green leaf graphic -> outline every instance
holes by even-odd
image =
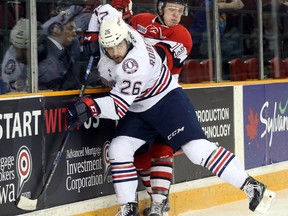
[[[280,101],[279,105],[279,110],[281,114],[284,114],[288,106],[288,98],[286,102],[286,103],[283,109]]]

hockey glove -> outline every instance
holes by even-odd
[[[97,116],[101,113],[100,110],[99,106],[97,104],[91,97],[87,96],[82,99],[82,100],[77,102],[68,108],[66,115],[69,123],[72,127],[76,127],[80,126],[85,122],[91,117],[93,117]]]
[[[132,6],[132,0],[112,0],[112,6],[116,9],[122,12],[122,19],[129,22],[129,20],[132,16],[133,15]]]
[[[90,56],[93,56],[94,58],[95,63],[93,64],[97,65],[99,61],[100,57],[100,52],[98,38],[98,32],[84,32],[83,37],[83,46],[84,54],[87,56],[88,60]]]
[[[126,21],[127,22],[129,22],[129,20],[133,15],[132,9],[129,8],[125,8],[123,12],[122,13],[122,19]]]
[[[112,0],[112,5],[115,9],[120,10],[125,8],[130,4],[130,0]]]

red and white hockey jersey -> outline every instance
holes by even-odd
[[[131,26],[135,29],[146,38],[154,45],[159,46],[164,50],[167,58],[167,65],[173,74],[179,74],[182,68],[184,60],[186,59],[190,52],[192,48],[192,39],[190,34],[188,30],[183,26],[179,24],[172,27],[168,27],[160,23],[157,16],[153,14],[147,13],[141,13],[133,16],[130,22]]]

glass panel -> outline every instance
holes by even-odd
[[[1,94],[12,92],[25,92],[28,90],[27,81],[27,65],[29,65],[29,39],[30,35],[29,26],[29,20],[27,19],[26,6],[26,1],[1,1],[0,6],[0,32],[1,30],[0,39],[0,48],[1,70],[1,75],[0,90]]]
[[[194,60],[191,62],[195,62],[195,59],[200,65],[200,69],[199,67],[200,72],[194,74],[196,82],[211,81],[215,80],[215,73],[213,76],[213,55],[215,55],[213,48],[213,37],[214,33],[213,26],[214,25],[213,18],[213,2],[209,0],[205,0],[203,1],[194,1],[190,3],[190,7],[189,12],[191,19],[191,23],[188,28],[191,34],[193,42],[193,47],[190,54],[188,58]],[[204,76],[202,78],[196,77],[202,75],[203,72]]]
[[[258,56],[259,51],[258,47],[257,20],[257,4],[253,3],[252,5],[249,1],[242,1],[222,1],[222,3],[218,3],[220,18],[219,22],[220,24],[220,32],[221,36],[220,41],[221,45],[222,67],[222,76],[223,80],[240,81],[251,79],[257,79],[259,76],[259,67],[253,67],[253,78],[248,71],[248,64],[252,61],[249,59],[253,59],[252,63],[257,65],[258,61]],[[221,19],[223,24],[221,30]]]
[[[287,18],[288,4],[284,1],[272,0],[270,1],[265,1],[263,4],[263,47],[264,57],[265,77],[277,79],[278,78],[284,78],[288,77],[287,70],[287,47],[287,31],[288,27]]]
[[[84,76],[88,63],[88,57],[83,50],[83,32],[87,30],[91,15],[94,8],[100,4],[98,0],[59,1],[37,0],[37,34],[31,37],[37,39],[37,48],[38,76],[39,90],[61,90],[80,89],[84,80]],[[0,46],[1,71],[0,90],[0,94],[11,92],[29,92],[33,89],[30,85],[31,78],[29,74],[30,68],[30,56],[32,52],[30,45],[30,14],[31,16],[30,5],[31,1],[1,1],[0,6],[0,32]],[[101,86],[95,63],[88,80],[87,85],[94,87],[103,87]],[[10,34],[14,39],[10,45]],[[19,25],[15,24],[19,21]],[[14,32],[12,30],[15,25]]]
[[[221,76],[223,80],[252,79],[258,79],[263,57],[264,71],[264,78],[287,78],[288,50],[288,5],[286,1],[270,0],[263,0],[262,4],[263,40],[263,56],[258,44],[262,45],[259,40],[261,36],[258,26],[257,4],[253,1],[242,0],[244,5],[230,7],[236,2],[241,2],[240,0],[230,1],[219,0],[217,4],[219,15],[217,20],[220,34]],[[39,90],[58,90],[79,89],[84,80],[84,76],[88,63],[89,56],[83,50],[83,33],[87,28],[93,9],[99,5],[100,0],[89,0],[59,1],[37,0],[37,18],[38,24],[37,29],[38,55]],[[0,60],[1,68],[0,93],[15,92],[26,92],[30,89],[28,80],[30,59],[29,41],[30,37],[30,14],[29,1],[17,0],[13,1],[0,1]],[[217,52],[215,44],[215,17],[213,13],[213,0],[198,0],[196,1],[188,1],[189,7],[188,16],[182,16],[182,23],[191,33],[193,40],[193,48],[188,58],[194,60],[186,65],[189,71],[190,64],[197,68],[199,74],[193,74],[195,80],[206,81],[216,81],[216,70],[215,57]],[[135,0],[133,8],[135,14],[148,11],[153,13],[155,9],[154,1]],[[95,63],[87,84],[91,87],[102,87]],[[204,78],[196,77],[205,72]],[[15,38],[10,44],[11,37]],[[238,76],[240,67],[240,79]],[[75,16],[74,20],[70,18]],[[15,27],[15,31],[11,30]]]
[[[93,9],[99,5],[100,1],[90,0],[84,1],[37,1],[37,20],[41,22],[43,30],[45,31],[47,35],[42,42],[42,48],[38,51],[43,57],[39,56],[38,66],[39,80],[38,78],[39,90],[68,90],[79,89],[84,81],[84,76],[88,63],[89,56],[84,53],[83,46],[83,33],[87,30],[90,19],[92,15]],[[99,76],[96,69],[96,65],[95,63],[93,69],[89,77],[87,84],[94,87],[100,86]]]
[[[198,4],[194,3],[191,13],[193,13],[193,20],[189,30],[192,36],[193,43],[193,47],[190,55],[189,58],[197,59],[199,60],[203,59],[208,58],[208,44],[210,38],[207,37],[212,33],[207,30],[212,30],[210,20],[214,20],[212,18],[212,5],[211,1],[201,1],[203,2],[197,1]]]
[[[241,14],[233,11],[233,13],[229,11],[226,12],[220,11],[220,18],[219,22],[223,22],[223,30],[220,30],[221,51],[222,59],[222,79],[225,80],[231,80],[230,73],[230,65],[232,60],[235,59],[239,58],[241,59],[243,55],[243,37],[241,31],[241,22],[239,22],[241,17]],[[239,71],[243,73],[245,72],[243,71]]]

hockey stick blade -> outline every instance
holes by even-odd
[[[257,212],[261,214],[266,214],[269,209],[276,196],[275,192],[271,191],[267,189],[266,189],[264,193],[263,197],[261,201],[255,210]]]
[[[56,169],[59,161],[61,157],[63,151],[69,137],[71,130],[71,125],[69,125],[65,135],[58,150],[57,154],[54,160],[50,170],[47,178],[45,182],[37,199],[30,199],[22,195],[16,200],[16,206],[21,209],[24,210],[34,210],[37,208],[37,204],[39,199],[48,187]]]
[[[32,211],[32,210],[36,210],[38,201],[38,199],[30,199],[22,195],[21,195],[18,200],[17,207],[23,210]]]

